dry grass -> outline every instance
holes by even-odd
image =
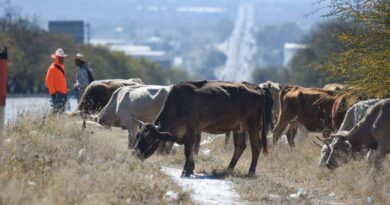
[[[183,146],[177,148],[175,154],[167,156],[154,155],[143,163],[129,154],[126,148],[127,144],[126,132],[118,129],[105,130],[89,127],[85,130],[81,130],[81,125],[73,120],[59,117],[40,120],[32,120],[36,117],[25,117],[7,127],[7,141],[0,151],[0,205],[11,204],[181,204],[191,203],[189,193],[181,191],[179,187],[175,185],[169,177],[159,171],[160,166],[174,166],[180,168],[184,165]],[[293,204],[315,204],[315,199],[321,199],[323,204],[328,204],[326,198],[320,197],[333,192],[337,201],[346,204],[366,204],[368,196],[372,197],[375,204],[390,204],[390,188],[389,159],[385,161],[384,172],[375,175],[366,173],[367,167],[363,159],[352,161],[336,170],[332,171],[317,166],[319,154],[318,148],[312,144],[310,138],[297,143],[296,148],[292,150],[286,145],[270,146],[268,157],[261,154],[255,178],[247,178],[246,174],[251,160],[250,146],[248,146],[236,167],[235,172],[231,175],[226,174],[225,170],[233,154],[233,147],[231,142],[227,152],[223,150],[224,137],[220,137],[210,144],[202,145],[200,153],[195,159],[196,163],[195,171],[205,173],[233,181],[242,198],[252,204],[270,204],[274,203]],[[305,199],[298,201],[293,201],[285,199],[291,194],[296,192],[300,188],[305,189],[313,199]],[[166,192],[171,190],[180,194],[177,200],[169,201],[164,198]],[[277,202],[270,200],[269,194],[282,196],[282,201]],[[210,149],[212,154],[208,155],[201,154],[204,149]]]
[[[89,127],[85,130],[81,130],[81,124],[62,117],[52,117],[42,120],[37,120],[27,117],[7,126],[7,139],[0,151],[0,205],[17,204],[183,204],[190,203],[189,194],[180,190],[169,177],[161,173],[158,166],[148,162],[143,163],[129,154],[126,148],[127,144],[126,134],[121,130],[101,130]],[[176,192],[179,197],[174,200],[169,200],[164,197],[168,190]]]
[[[195,172],[202,172],[221,177],[227,177],[235,183],[236,187],[243,199],[255,204],[276,203],[269,200],[269,194],[273,194],[281,196],[284,200],[278,203],[297,204],[316,204],[320,202],[323,204],[328,204],[329,194],[333,192],[335,201],[347,204],[366,204],[368,196],[372,197],[375,204],[390,204],[390,172],[388,172],[390,163],[388,159],[386,159],[383,173],[371,174],[367,174],[367,166],[364,159],[355,160],[333,171],[323,168],[318,167],[319,150],[311,141],[309,137],[298,142],[295,149],[291,149],[286,145],[270,146],[268,157],[261,154],[257,169],[257,176],[254,178],[247,178],[246,176],[251,160],[250,146],[248,146],[236,167],[235,172],[231,175],[227,175],[225,171],[233,153],[233,148],[232,141],[228,151],[223,150],[224,137],[219,137],[213,143],[201,146],[201,150],[207,149],[211,149],[211,155],[198,155],[195,160],[196,165]],[[175,164],[181,168],[184,164],[184,158],[181,147],[174,156],[164,159],[166,163]],[[309,199],[304,199],[297,201],[285,200],[291,194],[297,192],[300,187],[309,192]]]

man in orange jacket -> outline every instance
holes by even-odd
[[[51,57],[55,60],[49,67],[47,71],[46,78],[45,82],[49,93],[51,97],[51,101],[54,113],[61,112],[61,113],[65,111],[65,107],[67,102],[67,90],[68,92],[65,71],[64,60],[67,55],[64,53],[63,49],[59,48]]]

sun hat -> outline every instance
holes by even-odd
[[[86,61],[83,54],[81,53],[77,53],[75,57],[76,60],[80,60],[81,61],[86,62]]]
[[[58,48],[55,53],[50,56],[53,58],[57,57],[55,56],[63,57],[67,57],[67,56],[64,52],[62,48]]]

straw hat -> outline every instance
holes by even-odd
[[[75,57],[76,60],[80,60],[81,61],[86,62],[86,61],[83,54],[81,53],[77,53]]]
[[[67,56],[64,52],[62,48],[58,48],[55,53],[50,56],[54,59],[56,56],[63,57],[67,57]]]

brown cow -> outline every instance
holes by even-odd
[[[119,88],[124,86],[143,85],[141,79],[136,78],[132,78],[127,80],[123,79],[116,79],[104,80],[94,81],[86,88],[85,92],[81,98],[77,109],[74,113],[82,112],[80,114],[94,114],[100,111],[109,101],[113,93]]]
[[[195,136],[203,132],[214,134],[221,134],[229,131],[233,131],[235,147],[233,157],[228,167],[229,172],[233,169],[246,147],[245,140],[241,135],[246,132],[249,133],[252,155],[252,161],[249,170],[249,175],[254,175],[260,151],[267,152],[267,139],[266,134],[272,122],[272,99],[271,95],[267,89],[261,89],[256,85],[245,82],[241,83],[237,83],[222,81],[197,81],[195,82],[185,82],[177,84],[172,88],[164,104],[162,109],[154,123],[143,123],[141,130],[137,134],[137,141],[134,152],[142,160],[151,156],[157,148],[160,141],[173,141],[179,144],[184,144],[184,151],[186,159],[182,176],[190,176],[193,172],[195,165],[193,157],[193,152]]]
[[[260,83],[258,86],[261,88],[265,88],[269,90],[272,96],[274,104],[273,103],[273,107],[272,114],[273,112],[273,117],[272,121],[273,121],[271,128],[273,129],[273,126],[277,121],[279,113],[280,106],[279,105],[279,93],[281,89],[281,84],[275,82],[269,81],[268,81],[264,83]],[[228,133],[225,133],[225,139],[224,150],[226,150],[230,137],[230,132],[226,132]]]
[[[288,124],[290,124],[289,130],[287,133],[287,138],[290,146],[294,146],[294,139],[297,129],[298,122],[303,125],[308,131],[313,132],[322,131],[325,138],[329,136],[331,131],[336,131],[341,124],[346,112],[349,107],[345,105],[346,97],[345,95],[339,95],[333,96],[334,91],[317,88],[307,88],[296,86],[286,86],[281,90],[279,99],[280,103],[280,112],[278,122],[275,128],[273,138],[275,144],[278,141],[282,133]]]

